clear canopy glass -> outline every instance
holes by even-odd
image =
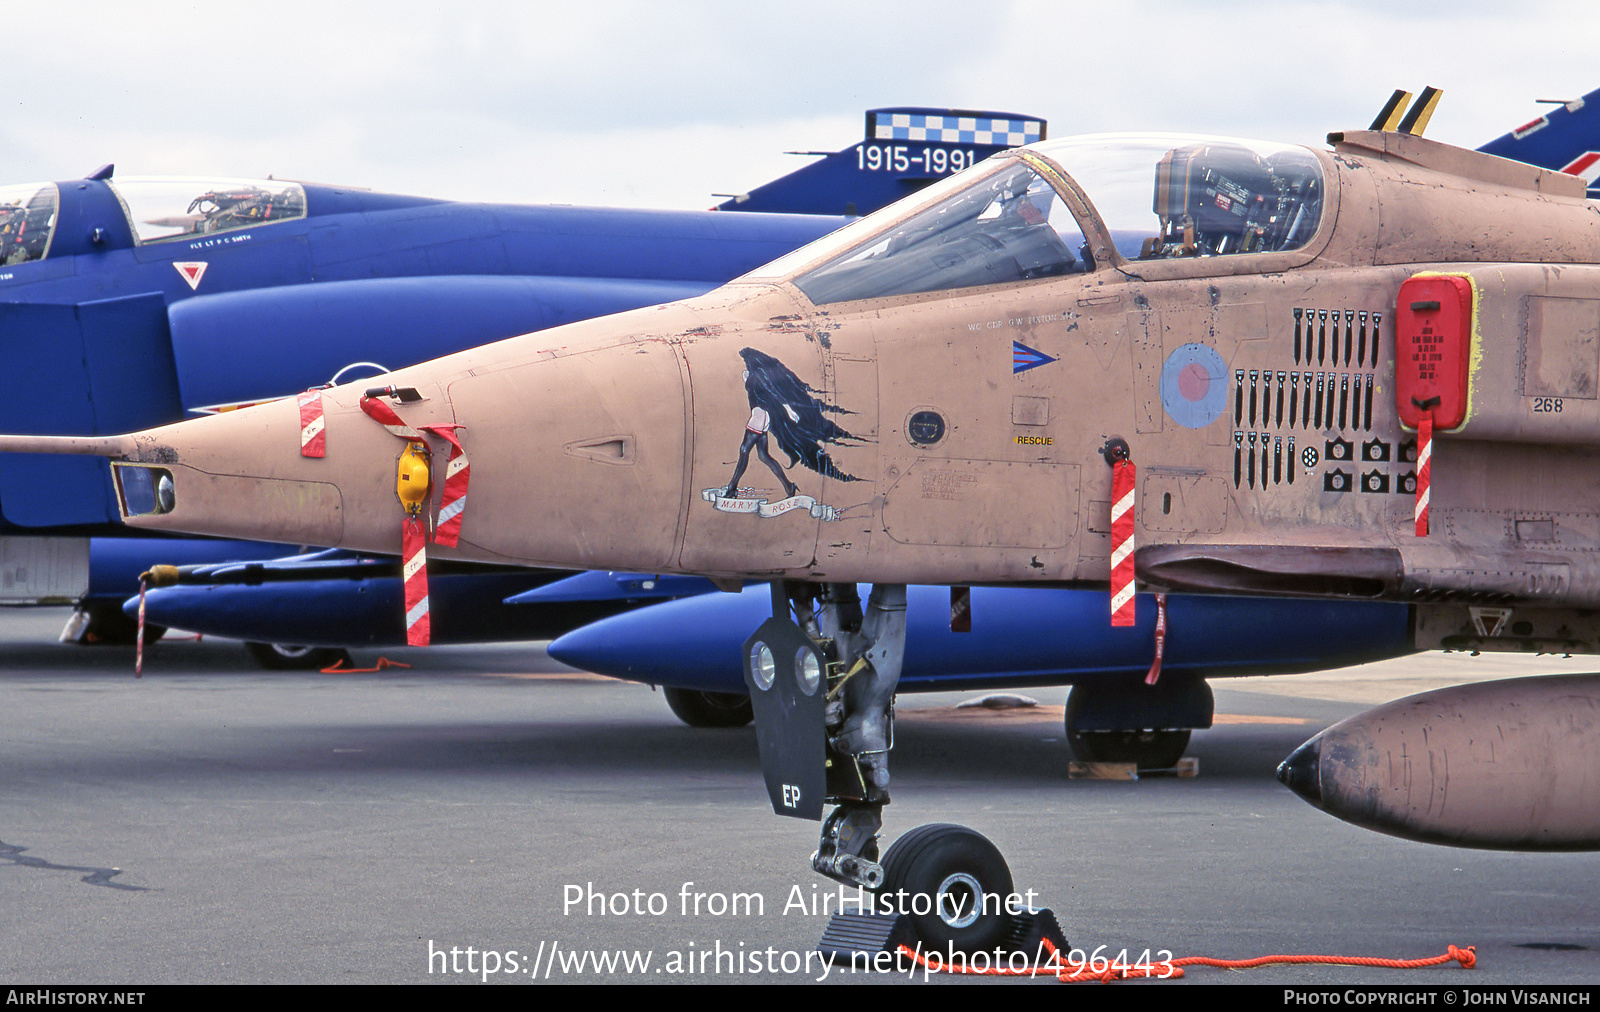
[[[1079,186],[1111,232],[1117,251],[1129,260],[1287,251],[1302,247],[1316,231],[1321,219],[1324,189],[1321,162],[1308,147],[1240,139],[1166,134],[1108,134],[1073,137],[1036,144],[1030,148],[1056,164]]]
[[[1010,160],[953,194],[795,280],[798,287],[816,304],[967,287],[1063,275],[1093,269],[1080,226],[1050,184],[1025,162]]]
[[[1029,150],[1053,163],[1075,184],[1101,218],[1119,255],[1128,261],[1198,258],[1290,251],[1303,247],[1316,232],[1322,219],[1325,185],[1320,161],[1309,148],[1254,141],[1175,135],[1115,134],[1071,138],[1032,145]],[[1099,267],[1086,243],[1083,228],[1050,183],[1023,159],[999,157],[913,197],[923,207],[905,218],[905,203],[893,205],[746,276],[751,278],[778,277],[833,250],[839,252],[793,281],[816,304],[1024,281],[1090,271]]]
[[[261,224],[304,217],[306,201],[303,188],[299,184],[266,180],[160,178],[131,178],[110,181],[110,185],[122,203],[138,242],[145,243],[190,238],[232,231]]]
[[[0,264],[11,265],[42,259],[47,256],[56,225],[59,200],[57,187],[49,182],[0,186]]]

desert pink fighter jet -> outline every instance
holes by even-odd
[[[1135,579],[1154,589],[1413,601],[1422,648],[1600,650],[1600,213],[1579,179],[1422,138],[1431,94],[1406,116],[1396,101],[1371,129],[1331,134],[1326,150],[1234,139],[1121,135],[1052,140],[1004,153],[697,299],[566,326],[441,358],[356,386],[113,438],[7,437],[0,449],[111,456],[129,526],[403,553],[418,574],[422,549],[447,557],[539,566],[706,574],[720,581],[771,580],[775,611],[744,647],[770,794],[779,813],[826,820],[814,868],[849,883],[940,894],[928,931],[981,947],[1008,928],[1001,918],[944,915],[967,894],[1010,893],[1009,874],[993,845],[959,826],[914,830],[878,859],[907,583],[1109,586],[1107,622],[1127,622]],[[1526,846],[1530,819],[1564,804],[1562,846],[1600,846],[1600,805],[1553,785],[1571,763],[1600,774],[1596,740],[1526,733],[1493,757],[1475,720],[1504,717],[1492,700],[1453,722],[1435,721],[1427,748],[1449,749],[1451,791],[1464,795],[1508,758],[1557,770],[1537,795],[1476,805],[1461,843]],[[1429,760],[1399,766],[1348,744],[1298,765],[1297,790],[1328,800],[1358,774],[1372,787],[1345,817],[1432,839],[1437,808],[1411,788]],[[1521,721],[1571,730],[1573,692],[1593,711],[1600,685],[1588,678],[1567,694],[1539,694]],[[425,624],[426,598],[412,595],[412,619]],[[875,586],[863,609],[855,583]]]

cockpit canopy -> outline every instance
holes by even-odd
[[[817,304],[1050,277],[1093,269],[1081,229],[1050,184],[1025,163],[1015,160],[828,263],[796,279],[796,284]]]
[[[267,223],[302,218],[306,215],[306,194],[299,184],[268,180],[133,177],[108,182],[119,200],[136,241],[141,244],[212,235]],[[59,188],[51,182],[0,186],[0,265],[13,265],[47,258],[57,223],[60,201]]]
[[[210,235],[257,225],[305,217],[306,200],[303,188],[299,184],[268,180],[133,177],[108,182],[122,204],[137,242],[141,244]]]
[[[1159,233],[1140,245],[1140,259],[1285,251],[1302,247],[1315,232],[1321,216],[1322,177],[1320,164],[1308,149],[1295,147],[1270,148],[1241,141],[1208,140],[1171,148],[1157,162],[1152,210],[1161,225]]]
[[[59,201],[57,186],[48,182],[0,186],[0,264],[12,265],[46,258],[55,230]]]
[[[1320,160],[1307,148],[1241,140],[1159,135],[1100,135],[1040,143],[1026,149],[1054,165],[1091,205],[1120,257],[1127,262],[1282,252],[1302,248],[1315,234],[1322,218],[1324,183]],[[1088,272],[1100,267],[1084,235],[1097,233],[1097,223],[1079,221],[1048,175],[1022,158],[1002,156],[925,191],[923,206],[905,219],[904,204],[890,207],[750,276],[777,276],[784,266],[813,262],[830,247],[841,251],[793,281],[816,304],[947,290]]]

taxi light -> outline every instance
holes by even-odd
[[[772,650],[766,643],[758,641],[752,645],[750,653],[751,676],[757,687],[764,691],[772,688],[776,676],[776,661]]]
[[[797,678],[800,689],[807,695],[815,695],[820,684],[821,676],[821,665],[817,654],[810,648],[803,646],[797,650],[795,660]]]
[[[170,471],[164,468],[116,462],[113,466],[120,506],[124,517],[170,514],[175,508],[176,502],[174,479]]]

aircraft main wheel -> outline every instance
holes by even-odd
[[[87,614],[88,620],[79,637],[79,641],[86,644],[128,646],[134,645],[137,637],[137,620],[123,612],[121,603],[97,602],[83,605],[80,610]],[[147,645],[161,639],[166,631],[166,627],[146,622],[145,641]]]
[[[1067,740],[1074,756],[1084,762],[1131,763],[1142,769],[1164,769],[1173,767],[1181,759],[1190,739],[1191,732],[1187,729],[1150,730],[1140,729],[1107,731],[1078,729],[1081,713],[1092,707],[1093,700],[1086,687],[1074,686],[1067,699],[1064,722]]]
[[[348,664],[350,660],[348,652],[342,649],[258,642],[245,642],[245,648],[262,667],[272,670],[319,670],[341,662]]]
[[[1001,943],[1013,920],[1004,907],[1013,892],[1013,880],[1002,854],[988,839],[967,827],[949,824],[931,824],[915,828],[895,840],[882,861],[886,877],[878,893],[888,901],[884,907],[908,913],[919,936],[928,947],[968,952],[992,949]]]
[[[674,714],[688,726],[704,728],[719,727],[724,728],[745,726],[754,718],[750,698],[742,694],[720,693],[668,687],[663,690],[667,703]]]
[[[1132,763],[1143,769],[1165,769],[1173,767],[1181,760],[1190,740],[1191,731],[1187,729],[1175,730],[1087,731],[1074,732],[1069,729],[1066,734],[1074,756],[1086,762]]]

